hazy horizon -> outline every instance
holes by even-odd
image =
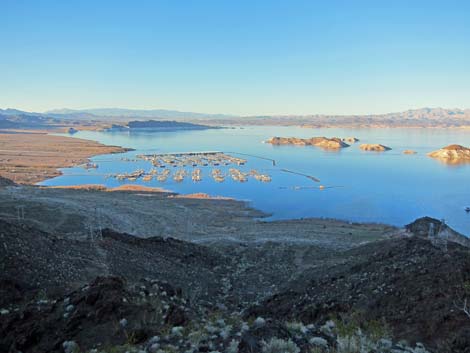
[[[141,109],[143,108],[113,107],[103,107],[81,108],[68,108],[66,107],[49,109],[42,111],[32,111],[19,109],[15,107],[0,107],[0,112],[3,110],[19,110],[27,113],[48,114],[64,114],[76,112],[86,112],[92,114],[97,114],[93,111],[103,111],[101,115],[106,115],[104,111],[118,110],[133,112],[131,111],[140,112],[155,112],[159,111],[166,112],[174,112],[203,115],[205,114],[210,115],[223,115],[230,117],[246,118],[260,116],[285,116],[287,117],[292,116],[294,117],[323,115],[324,116],[360,116],[398,114],[409,111],[417,111],[427,109],[436,110],[440,109],[447,110],[451,110],[468,111],[470,108],[452,107],[419,107],[406,109],[402,111],[394,111],[373,113],[355,114],[339,114],[317,113],[313,112],[304,114],[258,114],[238,115],[225,112],[216,112],[210,113],[198,111],[177,109],[157,108]]]

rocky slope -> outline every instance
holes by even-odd
[[[273,243],[255,244],[228,243],[204,246],[178,240],[153,237],[144,239],[108,230],[90,240],[47,233],[32,227],[5,220],[0,222],[0,351],[11,352],[104,352],[279,352],[339,352],[348,352],[347,347],[352,345],[376,352],[468,352],[470,321],[461,310],[462,299],[470,293],[466,285],[470,282],[470,255],[468,249],[445,238],[437,241],[429,231],[429,224],[440,221],[425,219],[411,224],[405,234],[344,249],[323,251],[321,246]],[[446,229],[437,223],[432,229]]]
[[[99,277],[69,294],[52,299],[46,298],[32,300],[19,309],[3,315],[0,324],[0,351],[5,352],[80,352],[96,347],[105,351],[119,345],[135,345],[145,342],[155,335],[161,334],[162,330],[185,324],[192,318],[197,318],[179,292],[165,282],[154,280],[146,280],[138,281],[132,285],[117,277]]]
[[[15,184],[12,180],[5,178],[1,176],[0,177],[0,187],[12,186],[16,185]]]
[[[455,243],[449,243],[444,247],[416,237],[383,241],[349,251],[343,255],[349,259],[345,264],[332,267],[328,275],[320,275],[310,272],[306,273],[294,283],[289,291],[275,295],[249,310],[245,316],[250,317],[260,316],[281,319],[299,320],[305,323],[318,322],[330,317],[343,317],[346,322],[354,322],[365,327],[372,324],[390,328],[395,338],[405,339],[409,342],[425,342],[437,352],[464,352],[470,345],[470,319],[456,305],[461,297],[468,294],[466,286],[470,279],[470,256],[467,248]]]
[[[218,252],[203,246],[170,238],[153,237],[142,239],[109,230],[103,230],[102,235],[95,234],[93,239],[73,239],[47,233],[35,228],[0,219],[0,254],[2,269],[1,279],[12,280],[24,287],[56,293],[62,293],[102,275],[118,275],[131,281],[137,278],[151,277],[163,280],[171,280],[174,285],[184,289],[186,295],[202,300],[209,298],[213,300],[222,296],[220,282],[227,272],[230,261]],[[197,287],[197,292],[192,290]]]
[[[405,226],[406,231],[410,234],[436,242],[448,241],[462,245],[466,247],[470,248],[470,238],[467,237],[457,232],[450,227],[442,221],[429,217],[422,217],[409,224]]]
[[[387,339],[378,339],[362,333],[355,333],[353,337],[346,336],[340,322],[330,320],[320,324],[304,324],[294,321],[257,318],[253,320],[245,320],[240,312],[227,312],[209,305],[195,305],[183,297],[180,292],[167,283],[151,279],[144,279],[131,284],[117,277],[100,277],[64,296],[53,298],[38,298],[8,312],[3,311],[0,323],[0,348],[2,352],[63,352],[67,353],[88,352],[119,353],[212,352],[243,353],[260,352],[273,353],[350,352],[353,344],[359,345],[377,352],[410,353],[428,353],[421,343],[413,347]]]

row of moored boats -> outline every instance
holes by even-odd
[[[261,182],[270,182],[271,178],[269,175],[261,173],[255,170],[251,170],[250,172],[244,172],[236,168],[230,168],[228,173],[223,173],[220,169],[216,168],[211,171],[211,175],[214,181],[219,183],[224,182],[227,177],[230,177],[233,181],[242,182],[247,182],[249,177]],[[111,175],[109,175],[121,181],[137,181],[139,178],[146,182],[154,180],[161,182],[165,182],[170,177],[172,173],[170,169],[165,169],[160,171],[154,168],[147,173],[142,169],[140,169],[130,173],[122,173]],[[172,179],[176,182],[181,182],[190,174],[184,169],[178,169],[173,174]],[[201,169],[197,168],[191,171],[191,177],[192,181],[197,182],[203,181]]]
[[[187,153],[165,154],[138,155],[137,158],[151,162],[153,166],[158,168],[177,167],[217,166],[227,166],[233,164],[240,166],[248,162],[244,159],[236,157],[220,152],[201,152],[199,153]]]

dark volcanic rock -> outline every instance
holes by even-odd
[[[312,341],[327,345],[330,352],[339,344],[337,340],[340,330],[324,329],[327,320],[351,320],[366,333],[370,325],[382,325],[391,331],[387,338],[405,339],[412,343],[423,342],[437,352],[468,352],[470,321],[457,306],[465,296],[470,296],[470,254],[469,249],[450,241],[453,231],[438,220],[423,218],[407,226],[408,235],[341,250],[322,249],[303,245],[301,251],[287,244],[246,247],[229,244],[217,249],[163,237],[140,238],[106,229],[92,239],[68,238],[39,231],[35,227],[8,221],[0,222],[0,352],[60,352],[64,341],[74,341],[83,351],[96,347],[103,349],[128,344],[151,351],[148,344],[159,342],[165,349],[184,352],[193,346],[200,351],[215,351],[226,352],[234,339],[239,352],[263,351],[267,341],[281,339],[294,345],[303,353],[311,352]],[[260,288],[268,288],[271,283],[273,290],[257,297]],[[314,256],[318,262],[310,262],[310,256]]]
[[[25,293],[27,290],[23,285],[13,279],[0,279],[0,308],[1,308],[10,304],[15,303],[21,302],[24,298]]]
[[[458,243],[464,246],[470,247],[470,239],[463,235],[457,232],[452,229],[443,221],[438,220],[430,217],[422,217],[409,224],[405,226],[406,230],[414,235],[426,238],[438,240],[446,240]]]
[[[168,312],[165,317],[165,323],[170,325],[173,326],[183,326],[187,324],[189,320],[184,310],[179,307],[173,305],[169,308]]]
[[[464,284],[470,280],[470,255],[467,249],[457,244],[449,243],[443,248],[433,245],[429,240],[413,237],[408,239],[394,239],[368,245],[345,252],[345,258],[349,258],[346,264],[331,268],[328,274],[306,273],[291,290],[274,296],[249,310],[247,315],[253,317],[259,316],[299,320],[305,323],[314,323],[343,314],[354,313],[360,316],[363,322],[377,321],[386,323],[392,330],[395,337],[413,342],[424,342],[436,348],[452,336],[457,343],[466,336],[470,321],[461,311],[457,310],[454,303],[460,298],[464,290]]]
[[[418,236],[425,237],[432,237],[437,236],[441,228],[441,227],[445,226],[441,221],[430,217],[422,217],[405,226],[406,230]]]
[[[11,186],[17,185],[11,180],[0,176],[0,187]]]
[[[269,341],[270,338],[274,338],[289,339],[291,335],[287,329],[282,325],[277,322],[269,322],[261,327],[255,327],[246,332],[242,335],[241,340],[239,347],[239,353],[261,352],[262,348],[261,343],[263,341]]]
[[[105,346],[121,345],[126,343],[139,344],[161,331],[164,324],[161,319],[165,314],[165,310],[161,308],[167,294],[157,282],[142,282],[135,291],[126,286],[125,282],[117,277],[98,277],[92,283],[79,289],[56,301],[43,300],[37,303],[30,303],[20,311],[5,315],[5,319],[0,322],[0,352],[63,352],[62,345],[65,340],[79,342],[81,349],[89,349],[98,345]],[[181,304],[181,298],[172,300]],[[142,294],[145,289],[149,294]]]
[[[40,231],[35,228],[14,222],[0,220],[0,252],[1,266],[0,279],[14,280],[19,283],[26,283],[30,287],[52,292],[63,293],[103,275],[117,275],[132,281],[142,278],[155,278],[168,281],[175,287],[180,288],[194,300],[219,298],[222,294],[219,282],[227,273],[227,259],[217,252],[207,247],[170,238],[165,239],[161,237],[141,238],[104,229],[101,237],[97,236],[93,239],[68,239]]]

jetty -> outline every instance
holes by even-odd
[[[281,169],[281,171],[288,173],[294,174],[306,177],[316,182],[320,182],[320,179],[317,178],[311,175],[309,175],[302,173],[286,169]]]

